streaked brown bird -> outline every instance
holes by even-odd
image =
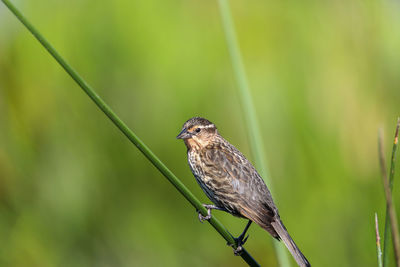
[[[246,158],[243,154],[219,134],[215,125],[206,119],[199,117],[194,117],[185,122],[182,130],[176,138],[183,139],[187,148],[188,162],[191,170],[200,186],[207,196],[215,205],[204,205],[208,211],[208,215],[204,216],[199,213],[199,218],[201,221],[211,219],[211,209],[221,210],[238,217],[250,219],[241,235],[236,240],[238,247],[234,254],[240,253],[242,246],[247,239],[245,235],[251,223],[254,222],[270,233],[275,238],[283,241],[299,266],[310,266],[310,264],[290,236],[280,218],[279,212],[265,183],[251,163]]]

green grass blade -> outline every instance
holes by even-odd
[[[392,193],[394,176],[396,156],[397,149],[398,143],[398,138],[400,123],[400,117],[397,122],[394,141],[392,151],[390,172],[388,180],[385,164],[383,149],[383,135],[381,130],[379,133],[379,139],[378,141],[380,157],[380,162],[384,187],[386,203],[386,211],[385,224],[384,235],[383,258],[383,267],[388,266],[388,249],[390,238],[392,239],[394,252],[396,261],[396,266],[400,266],[400,240],[396,213],[392,199]]]
[[[379,230],[378,219],[377,213],[375,213],[375,223],[376,241],[377,253],[378,267],[383,267],[382,258],[382,254],[380,238]]]
[[[175,187],[196,209],[201,211],[203,215],[207,215],[207,210],[202,205],[202,204],[191,192],[160,160],[129,128],[96,93],[86,82],[59,54],[54,48],[9,0],[3,0],[2,1],[8,8],[20,21],[35,37],[74,80],[85,92],[93,101],[121,131],[145,156]],[[209,221],[209,222],[223,238],[231,244],[235,243],[232,237],[222,224],[213,216]],[[251,255],[244,249],[241,256],[250,266],[260,266]]]
[[[256,167],[260,174],[265,180],[271,191],[272,191],[272,185],[269,178],[268,170],[263,149],[264,147],[259,127],[255,110],[247,80],[243,63],[241,57],[240,51],[235,32],[233,20],[230,13],[229,5],[227,0],[218,0],[224,30],[226,37],[227,44],[232,63],[235,78],[238,85],[238,90],[244,114],[247,132],[251,150]],[[280,266],[290,266],[290,265],[286,249],[281,243],[274,242],[278,260]]]

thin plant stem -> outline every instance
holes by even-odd
[[[375,213],[375,225],[376,241],[377,253],[378,267],[383,267],[382,260],[382,254],[380,238],[379,230],[378,219],[377,213]]]
[[[265,158],[263,141],[261,136],[261,132],[257,122],[257,118],[248,83],[238,44],[233,20],[230,11],[228,0],[218,0],[222,23],[225,34],[227,44],[238,89],[245,120],[248,138],[253,158],[255,162],[255,165],[260,174],[265,180],[271,191],[272,187]],[[283,245],[278,242],[274,242],[278,260],[280,266],[290,266],[288,256],[286,250]]]
[[[397,147],[398,141],[398,136],[400,124],[400,119],[398,119],[395,134],[394,142],[392,150],[390,176],[388,180],[385,164],[385,159],[383,149],[383,133],[382,128],[379,132],[378,144],[379,148],[379,157],[382,177],[384,188],[386,203],[386,213],[384,235],[383,260],[383,267],[387,266],[388,262],[388,253],[389,237],[391,232],[391,235],[395,257],[397,267],[400,267],[400,241],[399,234],[396,211],[393,204],[392,195],[393,181],[395,164]]]
[[[193,206],[205,216],[207,215],[207,211],[202,204],[193,194],[161,161],[129,128],[112,110],[89,85],[60,55],[54,48],[9,0],[3,0],[2,1],[8,8],[32,34],[64,69],[92,100],[118,128],[142,153],[175,187],[190,203]],[[235,248],[237,248],[236,242],[226,229],[214,215],[208,222],[212,225],[219,234],[230,244]],[[255,259],[243,248],[243,250],[240,256],[245,260],[248,265],[253,266],[259,266]]]

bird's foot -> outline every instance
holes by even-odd
[[[214,205],[210,205],[204,204],[203,205],[207,210],[207,216],[201,215],[203,214],[199,211],[197,211],[198,213],[198,217],[201,223],[206,220],[210,220],[212,216],[211,213],[211,209],[215,209],[216,207]]]
[[[236,238],[233,237],[233,238],[235,242],[236,248],[234,248],[234,244],[230,244],[228,243],[229,246],[233,247],[233,251],[235,256],[240,256],[243,250],[243,246],[247,240],[249,236],[248,234],[245,238],[245,235],[243,234]]]
[[[243,250],[242,245],[244,245],[247,240],[249,236],[248,234],[245,238],[245,235],[240,235],[239,237],[234,239],[237,245],[237,247],[238,248],[234,249],[234,253],[236,256],[240,256]]]

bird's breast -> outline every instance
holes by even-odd
[[[200,154],[201,153],[193,149],[188,151],[188,162],[192,172],[194,175],[197,181],[200,182],[204,183],[210,179],[204,176],[204,165],[201,159]]]
[[[202,189],[210,200],[217,205],[218,205],[218,201],[215,196],[216,189],[217,190],[218,190],[214,185],[214,177],[208,175],[206,169],[207,167],[204,162],[201,158],[201,154],[198,151],[194,150],[189,150],[188,153],[188,162],[191,170],[196,179],[196,180]]]
[[[238,216],[239,215],[235,206],[235,204],[232,200],[235,198],[231,196],[231,192],[232,194],[231,185],[225,172],[221,171],[215,171],[216,165],[212,164],[213,166],[211,168],[209,160],[204,160],[204,154],[194,150],[188,150],[188,160],[190,168],[196,179],[196,180],[209,199],[217,206],[223,208],[228,211],[234,215]]]

